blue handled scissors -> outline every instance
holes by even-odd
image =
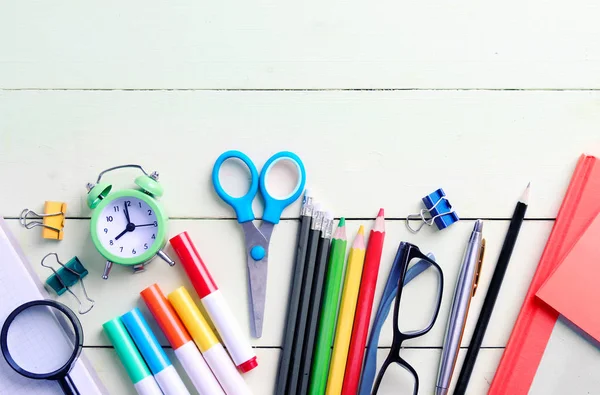
[[[241,225],[244,232],[246,248],[251,301],[252,305],[251,311],[255,338],[261,338],[264,316],[267,280],[268,258],[268,249],[274,226],[279,222],[284,209],[298,199],[304,189],[306,178],[304,165],[298,156],[292,152],[284,151],[277,153],[267,160],[259,176],[257,168],[247,155],[237,150],[231,150],[220,155],[214,165],[212,173],[212,181],[216,192],[221,199],[235,210],[237,220]],[[223,190],[219,177],[219,171],[224,162],[229,159],[239,159],[247,166],[250,172],[250,187],[247,193],[241,197],[233,197]],[[282,160],[288,160],[295,164],[298,172],[298,182],[290,194],[280,199],[274,197],[268,193],[266,185],[266,176],[276,163]],[[252,208],[252,203],[258,192],[259,187],[265,205],[262,224],[258,227],[252,222],[255,218]]]

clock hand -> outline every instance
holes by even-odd
[[[127,227],[125,230],[115,237],[115,240],[119,240],[124,234],[128,232],[128,231]]]
[[[149,223],[151,224],[136,225],[136,228],[139,227],[151,226],[155,226],[155,223]]]
[[[124,209],[126,220],[127,218],[127,223],[129,224],[131,223],[129,214],[127,206],[127,204],[125,201],[124,205]]]
[[[136,227],[136,225],[130,222],[131,223],[128,223],[125,229],[120,234],[115,237],[115,240],[117,240],[122,237],[125,233],[134,231]]]

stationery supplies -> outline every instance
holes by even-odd
[[[361,225],[355,238],[349,254],[339,310],[333,348],[326,389],[326,395],[336,395],[341,393],[352,329],[359,291],[365,256],[364,227]]]
[[[310,384],[308,393],[311,395],[323,395],[325,391],[331,356],[331,346],[333,342],[336,319],[336,315],[338,306],[346,252],[347,241],[346,236],[345,219],[342,217],[339,222],[331,243],[331,248],[325,281],[323,296],[318,323],[318,327],[310,377]]]
[[[46,239],[62,240],[64,236],[64,225],[67,205],[63,202],[46,201],[44,205],[44,214],[38,214],[35,212],[26,208],[21,213],[19,219],[21,224],[28,229],[39,226],[43,226],[42,233],[42,237]]]
[[[212,181],[216,192],[221,199],[235,210],[238,222],[241,224],[245,237],[251,299],[251,314],[253,322],[253,332],[255,337],[260,338],[262,334],[267,282],[268,260],[268,249],[274,226],[279,222],[284,209],[298,199],[304,188],[306,177],[303,163],[298,156],[291,152],[284,151],[277,153],[267,160],[259,176],[256,167],[249,157],[239,151],[231,150],[220,155],[214,165],[212,173]],[[239,159],[249,168],[251,185],[248,192],[243,197],[234,197],[230,195],[222,188],[219,173],[224,162],[230,159]],[[294,164],[298,173],[298,181],[292,192],[283,199],[279,199],[269,194],[266,180],[270,171],[279,161],[289,161]],[[253,224],[254,216],[252,208],[252,203],[258,192],[259,186],[265,205],[262,224],[258,228]]]
[[[364,356],[374,297],[384,240],[385,232],[384,210],[380,209],[373,228],[371,231],[366,251],[365,259],[352,332],[342,390],[342,394],[351,395],[357,394]]]
[[[251,392],[241,375],[237,370],[221,344],[213,332],[207,321],[191,298],[185,287],[180,287],[168,295],[168,299],[186,327],[226,394],[231,395],[250,395]]]
[[[538,291],[536,295],[559,313],[595,339],[600,342],[600,318],[597,313],[597,302],[600,298],[600,289],[598,285],[600,278],[600,269],[598,265],[600,254],[598,247],[600,239],[600,215],[597,215],[555,271]]]
[[[439,312],[443,291],[443,273],[439,265],[421,252],[417,246],[402,241],[399,246],[396,259],[399,260],[400,274],[397,293],[395,299],[394,312],[392,324],[393,326],[393,338],[389,353],[382,365],[375,381],[372,394],[377,395],[384,375],[388,372],[391,365],[395,364],[403,368],[413,376],[413,395],[417,395],[419,388],[419,379],[416,370],[405,360],[400,356],[401,346],[404,341],[422,336],[429,332],[435,323]],[[437,300],[435,306],[433,315],[430,321],[423,329],[406,331],[401,328],[401,323],[399,311],[401,302],[402,294],[407,272],[408,264],[414,259],[426,260],[437,273],[439,277],[437,292]]]
[[[506,272],[528,205],[530,187],[529,183],[522,196],[517,204],[511,220],[509,226],[486,296],[464,361],[458,379],[455,389],[454,394],[461,395],[465,393],[490,319],[494,308],[495,303],[501,288],[504,276]]]
[[[317,328],[319,320],[319,314],[323,293],[323,289],[327,267],[327,261],[329,256],[333,227],[333,214],[326,211],[323,221],[321,234],[319,240],[315,270],[311,290],[309,305],[307,325],[301,359],[300,372],[298,387],[298,393],[303,394],[307,394],[310,380],[310,373],[314,352],[315,342],[317,335]]]
[[[77,301],[79,305],[79,313],[84,314],[88,312],[94,307],[95,301],[88,296],[83,280],[83,279],[88,273],[88,272],[76,256],[72,258],[65,264],[60,261],[56,253],[49,253],[41,259],[41,266],[48,268],[54,273],[46,279],[45,285],[61,296],[65,292],[69,292]],[[86,309],[81,301],[70,288],[78,282],[80,282],[85,297],[89,305]],[[50,256],[54,256],[61,267],[57,270],[43,262]]]
[[[411,232],[416,233],[425,225],[431,226],[435,223],[438,229],[442,230],[451,225],[460,219],[452,207],[443,190],[441,188],[422,198],[422,200],[426,208],[421,210],[419,213],[410,215],[406,218],[406,226]],[[420,224],[417,228],[413,228],[409,225],[411,220],[420,220]]]
[[[449,390],[450,385],[467,319],[471,298],[475,296],[478,284],[485,247],[485,240],[482,235],[483,225],[483,221],[477,220],[468,241],[460,271],[457,279],[456,286],[448,320],[441,356],[435,393],[437,395],[447,395]]]
[[[177,372],[155,337],[147,322],[138,308],[136,308],[121,316],[121,320],[140,352],[154,376],[162,392],[166,395],[189,394],[189,393]]]
[[[9,314],[17,307],[33,300],[42,300],[50,297],[13,236],[9,231],[6,222],[0,217],[0,260],[2,268],[0,272],[0,326],[4,323]],[[60,342],[68,338],[68,332],[73,333],[68,321],[62,321],[59,326],[45,324],[47,316],[37,318],[27,326],[26,332],[34,334],[41,330],[44,344],[51,344],[55,347],[38,347],[32,342],[22,343],[27,347],[21,350],[19,361],[33,361],[39,363],[43,366],[57,363],[57,353],[69,353],[73,349],[71,344]],[[38,394],[55,394],[60,392],[59,386],[55,382],[44,380],[34,380],[21,376],[8,365],[4,358],[0,357],[0,393],[13,394],[23,393]],[[81,393],[93,395],[109,394],[83,352],[80,357],[76,359],[70,372],[70,376],[74,384]]]
[[[307,252],[310,226],[313,210],[313,198],[309,189],[306,189],[302,205],[300,216],[300,228],[298,234],[297,248],[289,300],[285,329],[275,389],[275,394],[281,394],[285,393],[291,361],[294,340],[301,293],[305,261]]]
[[[384,324],[389,314],[392,304],[396,297],[402,272],[405,257],[403,248],[399,248],[391,268],[374,320],[367,345],[362,375],[358,395],[370,395],[375,378],[377,365],[377,352],[380,334]],[[431,266],[430,261],[426,260],[420,260],[407,269],[406,274],[402,283],[404,286]],[[426,255],[430,260],[435,261],[435,257],[431,252]]]
[[[113,346],[129,377],[133,383],[136,391],[139,395],[161,395],[163,394],[130,336],[119,317],[117,317],[103,324],[104,331]]]
[[[582,155],[577,164],[543,253],[526,295],[521,309],[489,390],[489,395],[501,395],[505,394],[524,395],[528,393],[558,317],[558,313],[535,297],[535,294],[555,269],[589,224],[591,219],[600,211],[600,161],[594,156]]]
[[[74,312],[64,305],[52,300],[35,300],[23,304],[12,311],[5,320],[0,333],[0,348],[5,360],[14,371],[25,377],[35,380],[56,380],[65,395],[81,394],[69,373],[79,356],[83,346],[83,330],[79,321]],[[29,349],[39,350],[43,348],[51,349],[53,354],[50,359],[28,358],[22,356],[28,353]],[[61,326],[61,322],[70,327],[67,331]]]
[[[158,199],[163,195],[163,188],[158,181],[159,175],[156,171],[149,174],[139,165],[128,164],[114,167],[105,170],[100,173],[95,184],[87,183],[87,205],[93,210],[90,229],[92,241],[99,253],[107,260],[102,277],[107,280],[113,263],[131,267],[134,273],[138,273],[144,270],[145,265],[156,256],[166,261],[172,267],[175,262],[162,250],[166,242],[168,216],[164,211]],[[136,168],[144,174],[137,177],[134,182],[140,189],[125,189],[111,193],[112,185],[101,181],[102,177],[107,173],[126,168]]]
[[[200,395],[215,395],[224,394],[218,382],[179,318],[171,305],[162,292],[157,284],[154,284],[139,293],[164,334],[174,351],[175,355],[190,378],[194,386]]]
[[[324,213],[320,208],[318,202],[314,208],[311,223],[311,230],[309,234],[308,247],[303,277],[301,295],[292,352],[292,357],[289,372],[286,395],[295,395],[298,389],[299,378],[302,361],[302,351],[306,337],[306,331],[308,323],[308,318],[310,298],[317,257],[317,253],[320,235],[323,223]]]
[[[249,371],[258,366],[257,359],[248,339],[241,330],[233,313],[223,295],[217,286],[187,232],[183,232],[169,240],[187,274],[211,320],[214,324],[238,369],[244,373]]]

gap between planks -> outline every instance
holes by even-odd
[[[169,217],[169,220],[181,220],[185,221],[189,220],[208,221],[237,221],[237,217]],[[492,217],[487,218],[485,217],[470,217],[468,218],[460,218],[461,221],[474,221],[480,219],[486,221],[510,221],[512,218]],[[556,218],[549,218],[540,217],[536,218],[525,218],[524,221],[538,222],[551,221],[555,221]],[[374,217],[344,217],[346,221],[363,221],[374,220]],[[407,217],[390,217],[384,219],[387,221],[406,221]],[[91,219],[91,217],[70,217],[68,216],[64,219],[71,220],[80,220],[87,221]],[[299,221],[300,217],[281,217],[281,221]],[[20,220],[20,217],[6,216],[5,215],[4,220]],[[254,219],[259,221],[263,218],[258,217]],[[334,220],[339,220],[341,217],[334,217]]]
[[[22,91],[41,92],[49,91],[74,92],[394,92],[417,91],[436,92],[461,91],[502,92],[589,92],[600,91],[600,88],[266,88],[262,89],[256,88],[0,88],[0,92]]]

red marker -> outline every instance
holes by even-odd
[[[351,338],[346,367],[342,389],[342,395],[353,395],[357,394],[364,356],[367,337],[381,258],[385,233],[384,210],[380,209],[370,234],[365,256],[365,260],[359,293]]]
[[[257,358],[247,338],[241,330],[229,306],[221,293],[186,231],[170,239],[170,243],[178,256],[202,303],[210,317],[237,367],[243,373],[248,372],[258,366]]]

